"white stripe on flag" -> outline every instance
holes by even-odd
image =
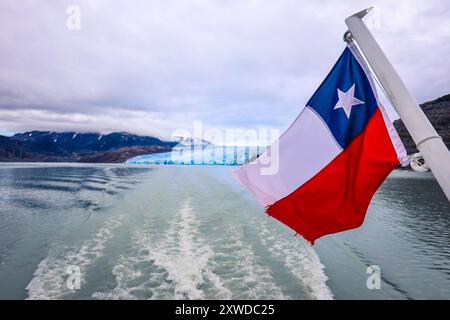
[[[321,170],[337,156],[342,150],[331,133],[328,127],[318,115],[311,109],[306,107],[289,128],[279,139],[278,171],[272,175],[262,175],[261,170],[263,166],[257,161],[242,166],[235,171],[235,175],[243,184],[247,186],[254,195],[258,202],[264,207],[272,204],[288,195],[297,189]],[[259,157],[261,158],[268,157],[266,152]],[[274,159],[273,154],[270,158]]]

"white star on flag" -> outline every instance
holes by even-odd
[[[364,102],[356,98],[355,98],[354,94],[355,88],[355,84],[353,84],[350,89],[346,92],[344,92],[339,89],[337,89],[338,95],[339,100],[338,101],[334,108],[334,110],[336,110],[342,107],[344,111],[348,119],[349,118],[350,118],[352,107],[357,105],[364,104]]]

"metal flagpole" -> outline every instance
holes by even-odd
[[[349,17],[345,21],[352,36],[368,62],[400,117],[417,146],[425,161],[426,165],[430,168],[445,194],[450,202],[450,153],[443,141],[434,128],[391,64],[367,27],[361,19],[372,10],[372,6]]]

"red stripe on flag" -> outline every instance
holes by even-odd
[[[289,195],[276,202],[267,208],[266,212],[298,233],[313,244],[315,240],[324,235],[359,227],[363,221],[371,199],[378,188],[388,175],[399,163],[397,155],[390,138],[381,112],[378,108],[367,124],[366,129],[355,138],[348,147],[323,169],[313,177]]]

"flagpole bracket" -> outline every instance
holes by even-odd
[[[344,34],[343,37],[343,41],[347,43],[347,44],[351,44],[354,40],[354,38],[351,32],[349,31],[351,30],[347,30]]]
[[[410,166],[414,171],[419,172],[426,172],[430,170],[430,169],[427,165],[421,153],[419,152],[417,153],[412,154],[414,155],[409,156],[409,162]]]

